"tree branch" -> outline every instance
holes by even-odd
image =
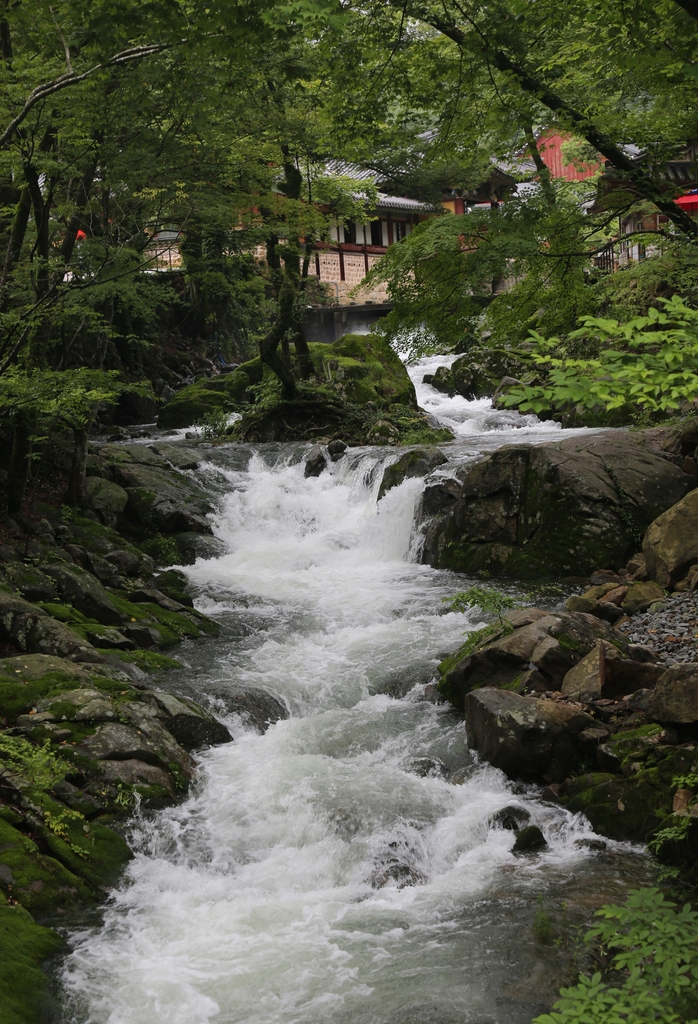
[[[50,81],[44,83],[36,87],[28,96],[21,111],[7,126],[0,137],[0,146],[6,145],[18,127],[25,119],[36,104],[50,96],[64,89],[82,82],[99,70],[124,65],[131,62],[163,51],[169,48],[169,44],[151,44],[131,48],[124,50],[105,61],[94,65],[83,73],[67,72]]]
[[[666,198],[660,185],[637,167],[633,160],[587,118],[499,47],[495,46],[469,16],[464,15],[480,40],[478,46],[485,59],[490,60],[499,71],[511,74],[517,81],[520,87],[553,112],[564,117],[613,167],[623,172],[629,184],[633,185],[639,196],[652,202],[685,234],[698,242],[698,223],[670,199]],[[456,25],[434,15],[422,14],[420,18],[456,43],[459,47],[467,45],[468,40],[464,31]]]
[[[691,17],[698,20],[698,2],[695,0],[674,0],[674,2],[684,10]]]

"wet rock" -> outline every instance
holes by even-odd
[[[453,509],[427,524],[423,560],[435,566],[463,572],[487,571],[522,576],[580,573],[602,565],[623,565],[636,549],[635,533],[645,530],[656,517],[682,498],[695,481],[669,461],[653,453],[627,434],[600,433],[537,445],[511,445],[503,447],[468,470]]]
[[[289,719],[289,711],[282,699],[266,690],[254,686],[237,692],[219,693],[219,698],[230,713],[239,715],[243,722],[263,734],[272,725],[278,721]]]
[[[656,518],[649,526],[643,540],[643,553],[645,558],[646,570],[650,578],[662,587],[666,588],[673,585],[681,579],[692,565],[698,562],[698,488],[687,494]]]
[[[490,824],[495,827],[499,827],[508,830],[517,832],[529,821],[531,816],[529,811],[522,807],[515,805],[508,805],[491,816],[490,820]]]
[[[0,638],[10,642],[18,649],[27,653],[54,655],[71,661],[86,662],[103,662],[103,657],[91,645],[61,623],[50,617],[42,610],[23,600],[0,592]]]
[[[649,701],[647,710],[652,719],[661,723],[689,724],[698,723],[698,664],[670,666],[660,677]]]
[[[0,671],[3,675],[16,676],[23,681],[34,681],[50,673],[59,673],[64,676],[86,683],[90,682],[91,677],[85,667],[60,657],[38,653],[18,655],[0,660]]]
[[[148,446],[152,451],[166,459],[169,464],[174,468],[178,470],[194,470],[198,469],[201,463],[201,458],[195,449],[173,444],[159,442]]]
[[[580,759],[579,733],[596,725],[592,717],[561,701],[524,697],[508,691],[489,688],[482,688],[467,695],[465,701],[466,726],[469,745],[486,761],[512,777],[527,779],[543,779],[548,782],[561,781],[573,771]]]
[[[148,715],[149,709],[137,704],[130,703],[123,706],[125,712],[132,721],[133,725],[126,725],[119,722],[110,722],[98,727],[94,733],[79,741],[75,747],[76,751],[92,759],[111,761],[137,760],[160,766],[171,771],[174,763],[188,781],[193,776],[194,762],[179,744],[170,736],[153,715]]]
[[[183,697],[164,692],[145,692],[141,699],[150,705],[167,730],[187,751],[207,745],[215,745],[233,741],[229,730],[211,714],[193,701]]]
[[[110,721],[119,721],[119,710],[116,704],[101,692],[93,688],[81,688],[64,692],[54,697],[44,699],[38,702],[37,711],[45,715],[49,713],[53,721],[101,722]]]
[[[348,446],[345,442],[339,439],[335,439],[328,444],[327,449],[330,456],[333,462],[338,461],[344,454]]]
[[[404,770],[410,773],[424,778],[428,777],[437,778],[446,778],[450,772],[447,767],[441,760],[437,758],[426,756],[412,758],[403,765]]]
[[[540,828],[534,825],[530,825],[518,831],[513,849],[513,853],[535,853],[549,846]]]
[[[325,452],[322,446],[316,445],[310,449],[305,461],[304,477],[318,477],[326,468],[326,464]]]
[[[81,630],[93,646],[97,648],[109,650],[130,651],[135,649],[137,645],[134,639],[113,627],[103,626],[93,626],[87,625]]]
[[[226,550],[225,544],[216,537],[210,536],[195,532],[185,532],[174,535],[174,540],[184,564],[193,564],[197,558],[206,559],[219,558]]]
[[[77,566],[63,563],[45,566],[45,572],[54,582],[64,602],[70,604],[88,618],[94,619],[104,625],[121,625],[122,617],[114,605],[109,595],[96,577]]]
[[[158,589],[152,588],[143,588],[129,593],[129,599],[135,603],[154,603],[167,610],[172,611],[187,611],[186,606],[168,597]]]
[[[593,852],[602,852],[607,849],[608,845],[605,841],[598,839],[592,839],[584,838],[576,840],[575,841],[574,845],[579,848],[589,850]]]
[[[378,496],[378,501],[392,488],[402,483],[405,479],[425,477],[439,466],[447,462],[447,458],[436,448],[416,448],[403,454],[399,459],[384,470]]]

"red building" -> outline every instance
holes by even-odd
[[[560,133],[553,129],[549,129],[542,132],[537,139],[537,145],[543,161],[549,169],[552,177],[563,178],[569,181],[581,181],[593,176],[601,170],[603,165],[601,159],[593,163],[579,167],[572,163],[565,163],[562,152],[562,145],[570,139],[569,135]]]

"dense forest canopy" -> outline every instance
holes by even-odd
[[[244,361],[260,354],[289,401],[315,372],[303,327],[303,308],[327,300],[307,272],[315,244],[327,238],[329,223],[371,217],[377,179],[394,193],[424,200],[438,210],[442,196],[478,187],[496,161],[530,186],[483,211],[431,217],[390,250],[371,276],[387,281],[394,311],[380,325],[385,337],[419,344],[460,346],[483,322],[496,341],[522,342],[531,329],[566,333],[613,302],[589,277],[593,259],[613,235],[620,213],[660,210],[667,226],[654,231],[676,278],[691,279],[698,223],[673,200],[679,191],[662,169],[698,137],[697,17],[691,5],[664,0],[635,3],[377,3],[298,2],[105,4],[25,2],[4,4],[0,29],[2,82],[0,120],[0,379],[7,374],[4,424],[14,437],[15,465],[25,465],[38,422],[46,417],[33,376],[80,369],[118,374],[121,389],[157,387],[191,357]],[[552,178],[536,140],[551,127],[567,136],[570,159],[601,162],[604,173],[577,183]],[[176,276],[155,273],[159,231],[179,233],[182,268]],[[361,184],[327,170],[329,160],[344,160],[375,174]],[[492,303],[492,283],[505,278],[515,286]]]

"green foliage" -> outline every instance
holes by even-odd
[[[595,914],[601,920],[587,933],[586,942],[607,958],[611,974],[607,981],[600,971],[590,977],[582,975],[577,985],[561,989],[561,996],[550,1013],[537,1017],[533,1024],[649,1024],[654,1021],[664,1024],[695,1024],[698,1001],[696,997],[698,982],[698,914],[687,905],[679,911],[657,888],[633,890],[622,906],[605,906]]]
[[[686,838],[690,822],[690,818],[686,817],[680,817],[676,820],[676,824],[670,825],[657,831],[647,844],[649,850],[655,854],[659,854],[665,844],[669,843],[680,842]]]
[[[538,901],[539,907],[534,919],[533,930],[535,940],[542,945],[551,945],[553,941],[553,935],[552,922],[549,916],[543,909],[542,896],[539,896]]]
[[[144,542],[141,546],[144,553],[150,555],[159,566],[167,566],[180,564],[182,560],[182,556],[174,538],[160,534],[157,534]]]
[[[479,607],[483,613],[497,616],[500,626],[504,626],[503,612],[520,606],[520,602],[510,596],[492,588],[473,586],[467,590],[460,592],[449,598],[444,598],[443,602],[448,603],[452,610],[462,612],[474,607]]]
[[[197,421],[196,426],[202,427],[202,436],[208,440],[214,440],[224,435],[228,425],[229,415],[226,411],[220,408],[213,408],[205,414]]]
[[[693,790],[698,788],[698,772],[691,772],[684,775],[675,776],[672,781],[672,785],[678,788],[685,788]]]
[[[678,410],[682,403],[698,396],[698,311],[687,306],[681,298],[662,300],[663,309],[651,308],[646,316],[636,317],[626,323],[589,316],[582,318],[584,326],[569,335],[569,343],[583,342],[592,353],[582,358],[569,356],[567,343],[557,338],[546,339],[537,332],[530,332],[536,346],[532,359],[547,370],[548,378],[544,385],[513,386],[503,398],[503,404],[538,413],[552,409],[558,410],[577,405],[586,409],[603,408],[611,410],[634,406],[653,412]]]
[[[41,746],[35,746],[24,738],[0,732],[0,760],[6,771],[19,775],[29,783],[41,789],[49,789],[65,777],[70,767],[66,762],[54,755],[48,740]]]

